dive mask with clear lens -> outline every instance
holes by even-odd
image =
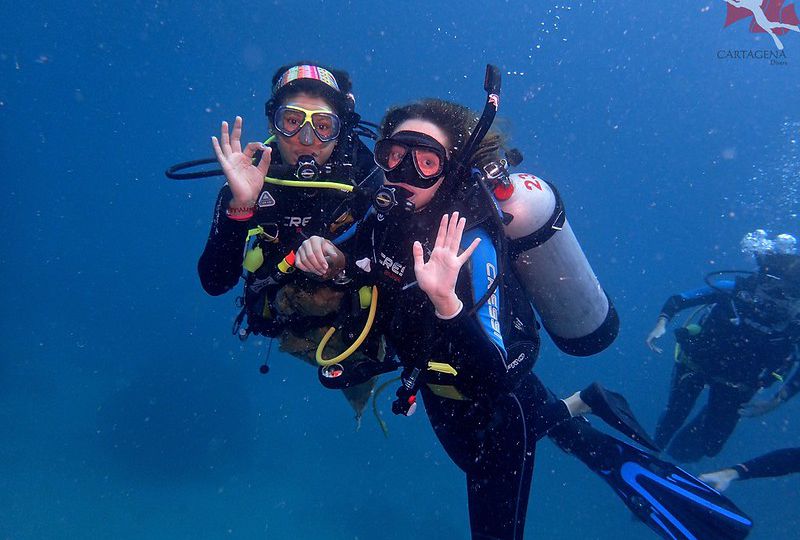
[[[287,137],[291,137],[299,133],[303,144],[309,145],[313,142],[312,133],[322,142],[329,142],[334,140],[339,136],[341,129],[341,120],[335,113],[325,110],[309,110],[293,105],[277,107],[273,117],[273,125],[276,131]]]

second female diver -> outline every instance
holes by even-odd
[[[548,433],[566,450],[573,453],[609,482],[630,509],[664,538],[744,538],[751,524],[732,504],[683,471],[600,432],[572,416],[592,407],[606,419],[615,420],[614,400],[603,399],[597,386],[564,401],[556,399],[531,370],[538,354],[539,338],[534,313],[500,246],[494,205],[469,183],[469,176],[451,174],[461,159],[468,170],[499,162],[500,139],[494,134],[485,138],[471,156],[463,154],[476,117],[466,107],[439,100],[426,100],[390,110],[381,125],[382,139],[376,145],[376,161],[386,172],[386,184],[376,198],[376,207],[341,238],[338,246],[320,237],[309,238],[297,252],[297,268],[320,275],[341,271],[355,286],[375,284],[379,297],[373,332],[381,332],[397,353],[403,368],[403,382],[395,407],[400,412],[413,412],[417,388],[421,393],[430,422],[450,458],[466,473],[472,538],[479,539],[521,539],[523,535],[537,440]],[[502,276],[492,272],[506,267]],[[332,261],[344,261],[333,269]]]

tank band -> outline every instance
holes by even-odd
[[[554,185],[548,183],[553,193],[555,200],[555,205],[552,214],[546,223],[533,233],[510,242],[509,253],[512,260],[517,258],[520,254],[543,244],[559,231],[563,229],[566,219],[565,207],[561,197],[557,189]]]
[[[598,353],[604,350],[614,341],[618,334],[619,328],[619,317],[610,299],[607,295],[609,309],[606,316],[602,324],[595,330],[588,335],[576,338],[563,338],[551,333],[548,329],[548,334],[559,349],[568,354],[575,356],[590,356]]]

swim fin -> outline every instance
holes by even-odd
[[[593,468],[616,492],[630,510],[661,537],[670,540],[742,540],[748,535],[753,522],[726,497],[678,467],[607,435],[606,442],[602,446],[599,462]]]
[[[595,382],[580,392],[580,399],[592,409],[592,413],[600,418],[611,427],[622,433],[634,441],[656,452],[661,452],[660,448],[651,438],[635,417],[625,397],[618,393],[603,388],[599,383]]]

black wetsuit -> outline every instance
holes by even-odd
[[[706,287],[670,297],[662,308],[662,316],[670,319],[681,310],[697,306],[709,306],[698,322],[699,328],[681,328],[675,331],[679,348],[672,377],[668,404],[656,428],[655,441],[664,448],[672,440],[667,451],[676,459],[688,462],[717,454],[733,431],[739,419],[739,408],[750,400],[759,389],[770,384],[786,373],[794,360],[794,348],[800,336],[796,325],[787,321],[782,311],[774,304],[755,294],[756,277],[719,282],[715,288]],[[708,403],[692,421],[675,435],[690,413],[698,396],[706,385],[710,388]]]
[[[272,336],[282,327],[293,321],[273,319],[261,316],[270,309],[264,309],[264,301],[272,302],[278,289],[291,278],[278,270],[278,263],[310,236],[315,235],[331,238],[344,231],[353,220],[361,217],[371,202],[371,192],[383,183],[382,170],[377,167],[368,148],[359,141],[354,181],[361,189],[364,196],[352,197],[339,190],[290,187],[265,183],[257,202],[254,216],[249,221],[237,221],[228,218],[225,212],[232,197],[231,190],[227,184],[222,188],[216,201],[211,229],[205,248],[198,262],[198,271],[203,288],[210,295],[221,295],[235,287],[243,273],[242,267],[249,230],[261,225],[264,232],[257,241],[263,250],[264,262],[259,269],[246,277],[245,303],[249,326],[248,331]],[[272,164],[281,164],[279,152],[273,145]],[[347,183],[347,178],[323,177],[319,180]],[[301,273],[295,273],[293,279],[305,279]]]
[[[800,472],[800,447],[777,450],[737,465],[731,468],[735,469],[738,473],[740,479],[747,479],[782,476],[794,473]]]
[[[465,306],[449,321],[437,317],[430,301],[414,282],[412,242],[419,239],[428,258],[444,208],[427,208],[407,219],[379,221],[373,213],[355,228],[354,235],[341,245],[347,256],[349,269],[357,279],[379,283],[379,315],[376,325],[396,351],[407,376],[416,366],[422,370],[421,392],[431,425],[450,458],[466,473],[471,531],[474,539],[522,539],[533,470],[536,440],[549,433],[564,450],[574,453],[596,471],[608,437],[590,427],[584,420],[571,419],[565,404],[554,396],[531,370],[539,349],[538,325],[531,307],[509,269],[494,295],[473,314],[469,312],[497,275],[498,254],[485,225],[471,220],[462,240],[465,247],[477,236],[483,239],[459,275],[456,291]],[[451,370],[433,371],[427,361],[450,365]]]

